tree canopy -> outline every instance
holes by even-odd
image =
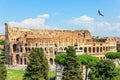
[[[106,58],[113,59],[119,58],[120,60],[120,52],[109,52],[105,54]]]
[[[90,67],[96,64],[97,61],[98,63],[99,59],[99,58],[86,54],[84,54],[76,56],[78,57],[79,63],[80,63],[89,67]]]
[[[0,40],[0,45],[5,45],[5,40]]]
[[[55,60],[58,64],[62,65],[65,65],[65,57],[68,55],[65,53],[59,53],[61,54],[56,54],[56,56]]]
[[[30,62],[27,67],[25,72],[23,80],[48,80],[48,71],[49,69],[47,60],[42,48],[35,48],[35,50],[34,48],[28,58]]]
[[[6,58],[2,57],[0,59],[0,80],[5,80],[7,75],[7,70],[5,66],[5,59]]]
[[[108,60],[102,60],[98,62],[93,66],[95,67],[92,67],[90,73],[89,71],[89,76],[90,80],[114,80],[114,77],[118,76],[117,75],[117,73],[115,69],[115,65],[112,61]]]
[[[62,79],[65,80],[82,80],[81,73],[80,65],[78,59],[76,55],[76,52],[73,46],[69,46],[65,49],[66,51],[66,53],[57,54],[56,57],[55,61],[59,64],[63,66],[64,68],[63,72],[63,76]]]

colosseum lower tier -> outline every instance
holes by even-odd
[[[5,23],[5,28],[6,32],[5,33],[6,41],[5,48],[7,61],[10,65],[19,66],[26,66],[28,62],[27,56],[29,55],[31,50],[34,48],[41,48],[43,49],[46,56],[47,57],[50,68],[50,70],[55,70],[55,55],[59,52],[64,52],[66,47],[70,45],[74,46],[76,50],[78,56],[79,55],[84,53],[89,54],[98,57],[101,59],[105,59],[105,58],[104,54],[107,52],[116,52],[116,40],[113,38],[106,38],[97,40],[93,39],[93,38],[88,30],[74,30],[76,31],[68,30],[45,30],[31,29],[15,27],[11,27],[8,23]]]

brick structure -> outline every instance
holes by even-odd
[[[116,43],[115,39],[111,38],[99,39],[99,41],[93,40],[93,39],[89,31],[87,30],[77,30],[73,31],[69,30],[45,30],[29,29],[25,28],[11,27],[9,24],[5,23],[5,27],[6,31],[5,35],[6,37],[6,42],[5,46],[6,54],[7,61],[8,61],[10,65],[15,65],[13,66],[20,65],[27,65],[28,59],[27,61],[27,56],[29,55],[31,50],[34,48],[38,47],[39,48],[43,48],[44,51],[49,63],[50,69],[51,71],[55,70],[55,61],[54,61],[56,53],[59,52],[63,52],[66,47],[70,45],[74,46],[77,52],[77,54],[81,54],[84,53],[92,55],[101,58],[99,59],[103,59],[105,58],[104,53],[109,52],[116,52]]]

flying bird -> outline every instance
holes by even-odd
[[[98,14],[101,16],[105,16],[99,11],[101,10],[98,10]]]

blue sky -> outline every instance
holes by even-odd
[[[24,27],[28,28],[47,29],[54,29],[80,30],[89,30],[93,36],[103,36],[120,37],[120,0],[0,0],[0,34],[5,34],[4,23],[7,22],[12,26]],[[98,15],[97,11],[100,10],[104,15],[104,17]]]

